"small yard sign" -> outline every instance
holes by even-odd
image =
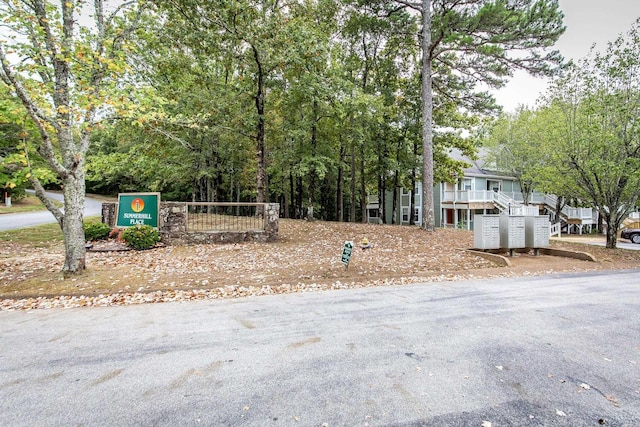
[[[159,224],[159,215],[160,193],[120,193],[118,196],[118,203],[116,227],[126,227],[138,225],[148,225],[157,228]]]
[[[344,244],[341,258],[341,262],[345,264],[346,267],[348,267],[352,253],[353,247],[353,242],[351,241],[346,241]]]

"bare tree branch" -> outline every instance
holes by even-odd
[[[0,43],[0,61],[2,64],[2,70],[0,76],[5,83],[13,88],[38,129],[43,141],[43,153],[53,168],[59,175],[64,176],[68,175],[69,171],[58,161],[53,147],[51,137],[45,127],[43,121],[53,124],[54,123],[43,114],[37,106],[35,102],[31,99],[18,77],[10,66],[2,43]]]
[[[60,209],[46,196],[46,191],[37,178],[32,174],[29,179],[30,184],[34,187],[35,193],[38,198],[53,215],[61,228],[63,228],[64,222],[64,215]]]
[[[418,11],[422,13],[422,4],[408,1],[406,0],[395,0],[395,2],[401,4],[414,10]]]

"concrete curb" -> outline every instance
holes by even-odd
[[[586,252],[573,251],[561,249],[543,248],[539,248],[539,253],[544,255],[564,257],[576,259],[593,262],[597,262],[597,259],[592,255]],[[501,255],[495,252],[504,253],[502,249],[484,251],[476,249],[467,249],[467,251],[496,263],[499,266],[508,267],[513,266],[508,256]],[[519,249],[515,249],[515,252],[525,253],[531,250],[528,248],[523,248]]]
[[[494,253],[489,252],[485,252],[481,250],[471,249],[467,249],[467,251],[484,258],[495,263],[499,266],[504,267],[511,267],[511,261],[505,256]]]
[[[555,256],[559,256],[571,258],[593,262],[597,262],[597,259],[592,255],[586,252],[571,251],[567,250],[560,249],[544,248],[540,248],[540,253],[547,255]]]

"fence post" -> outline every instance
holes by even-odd
[[[110,227],[114,227],[116,222],[116,215],[117,203],[113,202],[102,202],[102,223],[106,224]]]
[[[159,227],[159,232],[163,239],[181,237],[186,233],[187,227],[187,204],[184,202],[160,202]]]
[[[279,217],[279,203],[269,203],[265,205],[266,214],[265,217],[265,231],[267,238],[266,240],[270,242],[277,241],[278,237]]]

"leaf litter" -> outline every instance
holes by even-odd
[[[438,229],[434,232],[426,232],[416,227],[294,220],[283,219],[279,225],[279,241],[275,243],[239,243],[235,244],[167,246],[145,251],[87,252],[87,272],[65,281],[61,275],[64,259],[62,246],[38,248],[14,242],[0,242],[0,310],[117,305],[241,297],[286,293],[463,280],[472,278],[511,277],[590,269],[634,268],[640,265],[640,253],[617,252],[619,262],[595,263],[548,256],[536,257],[518,253],[511,268],[498,267],[490,261],[466,250],[473,246],[473,232],[451,229]],[[356,245],[348,268],[341,262],[340,255],[345,241],[353,241]],[[584,245],[552,242],[554,247],[585,251]],[[362,251],[357,245],[365,236],[372,246]],[[597,247],[589,247],[589,252],[605,250]]]

